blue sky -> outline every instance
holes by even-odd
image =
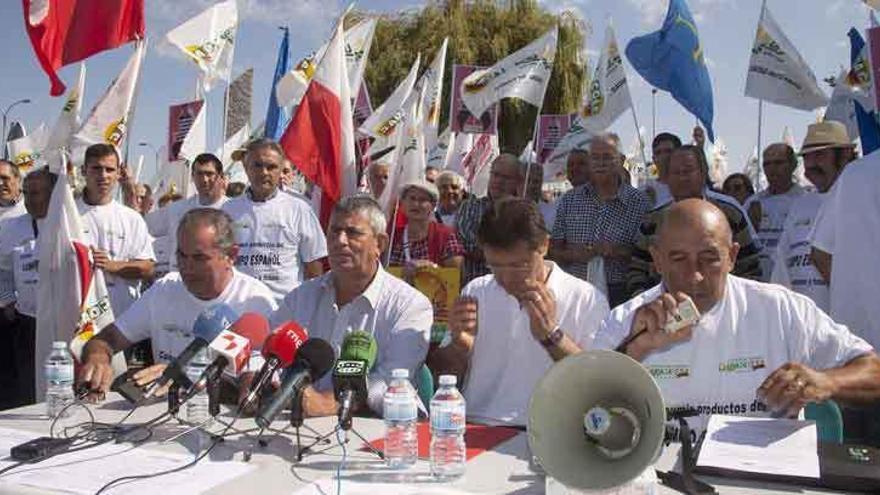
[[[727,144],[730,170],[740,169],[757,142],[757,101],[743,96],[747,64],[762,0],[687,0],[697,22],[714,88],[716,134]],[[291,49],[295,60],[319,46],[329,33],[333,20],[348,0],[238,0],[243,12],[233,73],[255,67],[253,125],[263,119],[280,36],[279,25],[286,24],[291,28]],[[197,71],[173,53],[173,49],[156,45],[168,30],[216,1],[212,0],[145,0],[150,46],[144,66],[138,105],[132,129],[131,142],[147,141],[160,146],[166,139],[169,105],[193,99]],[[821,79],[837,72],[841,65],[848,65],[849,49],[845,32],[851,27],[866,28],[869,9],[859,0],[767,0],[768,6],[788,36]],[[25,33],[20,1],[6,0],[0,3],[0,35],[4,73],[0,78],[0,111],[18,98],[32,98],[32,104],[15,107],[9,118],[23,121],[29,130],[44,122],[53,125],[64,99],[48,97],[49,82],[37,63]],[[541,0],[551,11],[572,10],[592,26],[592,35],[584,48],[594,62],[609,18],[613,20],[621,49],[633,37],[658,28],[666,12],[667,0]],[[83,113],[87,113],[133,50],[127,46],[89,58]],[[791,128],[797,143],[801,143],[807,125],[816,119],[815,114],[767,104],[764,108],[763,144],[780,139],[786,125]],[[660,92],[657,97],[657,131],[668,130],[689,138],[694,121],[671,97]],[[627,65],[629,83],[640,124],[651,132],[651,88]],[[209,149],[219,146],[223,89],[214,89],[209,96]],[[417,8],[421,1],[362,0],[356,5],[361,9],[376,12],[389,12]],[[622,116],[612,129],[620,134],[628,150],[636,138],[632,116]],[[152,167],[152,151],[132,145],[131,160],[141,153],[147,154],[147,175]],[[61,76],[69,85],[75,81],[76,65],[62,69]]]

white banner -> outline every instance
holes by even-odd
[[[435,57],[422,76],[418,85],[422,92],[420,102],[420,112],[423,121],[422,125],[426,150],[432,150],[437,146],[440,116],[440,105],[443,86],[443,81],[448,43],[448,36],[443,42]]]
[[[235,41],[238,24],[238,12],[235,0],[228,0],[211,7],[166,33],[166,41],[180,49],[186,57],[196,64],[203,74],[202,79],[205,91],[209,91],[215,80],[230,81]]]
[[[358,129],[360,133],[379,139],[387,139],[395,137],[397,129],[401,127],[406,118],[407,113],[404,105],[408,100],[415,84],[420,62],[420,54],[416,59],[407,75],[383,104],[376,109]]]
[[[480,116],[490,107],[504,98],[518,98],[540,108],[543,102],[545,92],[549,82],[555,57],[558,33],[555,26],[551,31],[487,69],[474,72],[461,82],[461,96],[465,104],[474,115]]]
[[[79,128],[81,124],[80,120],[86,73],[86,64],[81,62],[77,85],[69,89],[61,112],[46,143],[45,152],[47,159],[57,158],[57,153],[59,149],[69,147],[71,137]]]
[[[785,35],[765,6],[762,11],[750,60],[745,89],[745,96],[763,100],[784,106],[809,111],[828,104],[828,98],[818,86],[814,73]]]

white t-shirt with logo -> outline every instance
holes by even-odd
[[[147,215],[146,219],[151,235],[157,238],[168,237],[164,248],[165,258],[156,253],[158,264],[164,263],[169,267],[167,271],[177,271],[176,251],[177,247],[177,228],[180,221],[186,213],[193,209],[202,208],[222,209],[223,205],[230,199],[223,195],[218,201],[207,205],[202,205],[197,194],[189,198],[176,201]]]
[[[83,232],[89,245],[106,251],[111,259],[119,261],[146,260],[156,261],[152,246],[153,240],[148,231],[145,221],[136,211],[113,200],[103,205],[87,205],[82,198],[78,198],[76,204],[82,219]],[[122,314],[140,295],[141,281],[127,279],[105,273],[105,278],[114,314]]]
[[[9,219],[27,214],[23,198],[21,198],[12,205],[8,206],[0,206],[0,222]]]
[[[166,363],[172,360],[193,340],[192,329],[197,318],[204,309],[216,304],[224,303],[240,315],[246,312],[256,312],[268,318],[277,308],[273,295],[268,288],[258,280],[234,270],[231,282],[216,299],[203,300],[196,297],[187,290],[179,274],[175,271],[157,281],[143,294],[141,298],[116,320],[115,325],[128,340],[132,343],[151,338],[154,358],[157,363]]]
[[[641,189],[648,197],[651,202],[651,209],[656,208],[673,200],[673,198],[669,189],[668,185],[655,179],[645,184]]]
[[[0,221],[0,308],[16,300],[16,307],[21,313],[31,315],[30,313],[24,313],[20,308],[36,304],[36,283],[22,285],[24,272],[18,273],[18,269],[26,267],[16,267],[16,250],[23,246],[34,244],[35,235],[32,218],[28,213]],[[30,278],[36,277],[37,267],[35,262],[32,266],[28,266],[27,273],[34,272]],[[20,293],[20,289],[25,289],[25,293]],[[33,291],[28,290],[32,286]],[[33,299],[32,303],[27,301]],[[33,251],[33,246],[29,249]]]
[[[753,226],[757,229],[758,238],[762,244],[762,251],[759,256],[764,280],[769,280],[773,269],[773,258],[783,231],[785,222],[794,201],[808,192],[802,187],[794,183],[789,190],[781,194],[770,194],[769,190],[764,190],[753,195],[746,201],[744,207],[747,212],[754,203],[760,204],[761,210],[761,217],[760,224]]]
[[[815,192],[808,192],[795,200],[791,206],[778,245],[773,266],[771,282],[785,286],[812,299],[822,311],[828,312],[830,296],[828,285],[812,262],[809,236],[824,196]]]
[[[880,305],[877,300],[880,289],[880,265],[877,261],[877,253],[880,246],[880,195],[877,188],[880,183],[880,154],[873,153],[848,165],[827,194],[819,213],[810,238],[813,246],[833,256],[830,285],[830,314],[876,347],[880,346]]]
[[[769,414],[765,404],[756,397],[756,390],[772,372],[788,362],[801,363],[818,370],[838,367],[873,350],[869,344],[849,331],[846,326],[836,323],[808,298],[780,286],[748,280],[728,275],[723,299],[702,316],[690,340],[650,354],[642,361],[660,387],[669,417],[674,413],[694,408],[701,415],[687,419],[696,438],[704,432],[706,421],[711,414],[725,414],[751,416],[765,416]],[[595,348],[615,349],[629,333],[636,310],[661,295],[662,285],[658,285],[614,309],[603,323],[594,343]]]
[[[466,400],[468,420],[480,423],[498,425],[526,425],[528,416],[528,402],[537,383],[554,362],[547,351],[531,334],[528,313],[520,307],[518,301],[504,290],[491,274],[473,280],[463,290],[461,294],[477,298],[478,304],[478,329],[469,363],[468,375],[462,388]],[[547,262],[552,268],[547,285],[556,298],[557,322],[566,335],[584,349],[589,348],[603,318],[607,315],[609,307],[605,296],[592,285],[565,272],[554,263]]]
[[[222,208],[233,218],[236,240],[240,249],[236,265],[239,270],[258,279],[267,285],[279,301],[303,281],[303,264],[327,256],[326,240],[319,222],[308,203],[289,194],[277,193],[265,202],[254,202],[245,194],[226,202]]]

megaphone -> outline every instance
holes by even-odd
[[[624,354],[606,350],[589,350],[570,356],[558,362],[542,377],[532,395],[529,407],[528,438],[531,451],[548,475],[570,488],[580,490],[608,490],[633,481],[658,458],[663,444],[665,429],[665,409],[659,387],[642,365]]]

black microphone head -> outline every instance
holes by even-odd
[[[332,347],[326,341],[316,338],[310,338],[299,350],[297,356],[297,361],[301,360],[307,363],[313,382],[321,379],[333,367],[335,360],[335,353]]]

